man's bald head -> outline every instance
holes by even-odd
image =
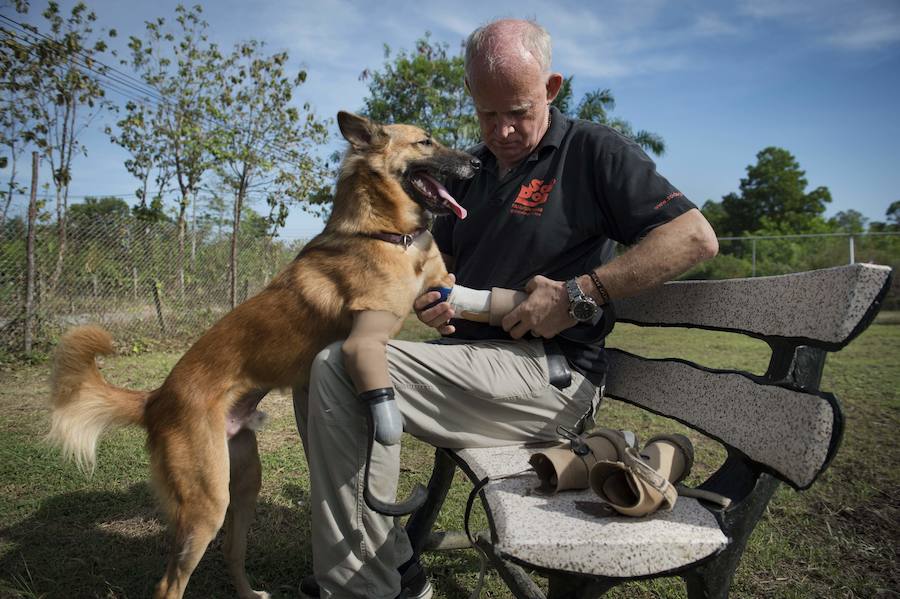
[[[536,69],[542,74],[550,72],[552,53],[550,37],[546,30],[534,21],[515,19],[503,19],[492,22],[477,29],[468,37],[466,45],[465,68],[467,80],[477,79],[479,75],[495,76],[517,71],[530,71]]]

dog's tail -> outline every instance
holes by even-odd
[[[113,354],[112,337],[104,330],[95,326],[81,326],[64,333],[56,350],[51,380],[52,402],[51,429],[47,436],[48,442],[60,448],[64,457],[75,461],[79,468],[88,473],[92,473],[95,465],[97,442],[103,431],[110,426],[134,424],[143,425],[144,407],[151,393],[134,391],[116,387],[108,383],[101,375],[95,361],[96,354]]]

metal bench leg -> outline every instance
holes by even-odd
[[[413,556],[412,560],[416,560],[426,547],[432,529],[436,521],[449,490],[455,473],[456,463],[441,449],[436,449],[434,467],[428,485],[428,497],[425,503],[409,517],[405,528],[413,550]]]
[[[547,599],[594,599],[602,596],[608,591],[618,584],[618,582],[603,578],[581,576],[568,573],[563,573],[549,576],[549,591],[547,595]]]
[[[480,549],[485,552],[489,559],[516,599],[547,599],[547,597],[524,569],[516,564],[496,555],[493,550],[492,544],[487,540],[479,536],[477,542]]]
[[[733,577],[749,537],[762,513],[779,484],[778,480],[767,474],[761,474],[751,495],[733,512],[726,515],[723,530],[731,539],[731,543],[722,553],[682,576],[686,583],[688,598],[693,599],[727,599]]]

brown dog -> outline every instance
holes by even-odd
[[[313,357],[329,343],[373,329],[369,323],[377,322],[375,341],[382,344],[400,328],[416,297],[429,287],[450,283],[438,250],[426,228],[432,214],[465,213],[434,177],[472,177],[480,164],[468,154],[442,147],[421,129],[406,125],[381,126],[343,111],[337,117],[342,133],[351,144],[341,168],[332,213],[325,227],[265,289],[223,317],[188,350],[158,389],[146,393],[114,387],[101,378],[94,356],[113,352],[111,336],[98,327],[80,327],[65,334],[57,350],[52,378],[52,428],[48,438],[84,468],[93,469],[97,439],[108,425],[136,424],[146,428],[154,482],[169,517],[172,546],[166,573],[156,588],[155,598],[180,598],[192,572],[223,522],[226,530],[224,549],[231,574],[241,599],[269,597],[251,589],[245,572],[246,534],[252,520],[260,484],[260,466],[254,427],[260,417],[257,404],[273,388],[306,386]],[[348,344],[371,349],[371,342]],[[356,371],[355,381],[367,378]]]

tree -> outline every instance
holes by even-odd
[[[185,286],[185,243],[187,228],[187,208],[195,204],[202,181],[212,165],[212,144],[219,133],[215,131],[220,125],[211,121],[209,106],[215,90],[217,73],[223,66],[223,58],[216,44],[208,41],[208,23],[202,19],[202,7],[198,5],[190,9],[178,4],[175,20],[179,28],[176,33],[170,32],[163,17],[145,23],[146,36],[143,40],[133,35],[129,40],[130,59],[125,61],[162,99],[154,110],[149,97],[142,102],[129,102],[126,106],[126,116],[118,122],[119,134],[112,139],[129,151],[133,157],[126,162],[126,168],[141,181],[139,210],[147,216],[154,214],[145,204],[150,173],[156,168],[156,181],[161,202],[164,187],[172,180],[177,184],[179,194],[177,217],[179,291],[183,297]],[[192,256],[195,250],[196,235],[192,242]]]
[[[819,187],[806,193],[807,181],[794,156],[785,149],[769,146],[757,154],[757,163],[747,167],[747,177],[740,180],[740,193],[730,193],[723,197],[720,208],[726,215],[721,224],[720,235],[742,235],[763,231],[770,234],[790,234],[816,232],[828,230],[822,215],[831,199],[830,191],[825,187]]]
[[[610,89],[606,88],[586,92],[578,104],[576,109],[572,111],[573,91],[572,83],[574,76],[565,79],[559,93],[553,103],[560,111],[569,116],[602,124],[610,127],[639,144],[643,149],[661,157],[665,152],[665,142],[660,135],[644,130],[635,131],[629,122],[621,118],[609,116],[609,112],[615,109],[615,99]]]
[[[900,200],[891,203],[886,212],[888,224],[895,226],[900,226]]]
[[[866,229],[866,225],[868,220],[863,214],[856,210],[850,209],[850,210],[838,212],[834,217],[830,218],[828,222],[832,226],[838,231],[850,234],[863,233]]]
[[[479,128],[471,99],[465,89],[464,59],[462,55],[450,56],[448,43],[432,42],[430,31],[416,41],[415,51],[410,53],[401,49],[392,59],[390,46],[384,45],[384,63],[381,71],[364,70],[359,79],[368,81],[369,93],[362,112],[375,121],[387,123],[402,122],[420,126],[446,145],[462,149],[478,142]]]
[[[262,194],[270,204],[270,220],[276,222],[286,217],[289,203],[308,199],[320,182],[322,166],[313,153],[313,148],[327,139],[327,123],[316,118],[309,104],[304,104],[299,109],[291,104],[295,89],[306,81],[306,72],[302,69],[293,77],[287,74],[288,53],[282,52],[267,56],[262,54],[263,44],[255,40],[239,43],[226,61],[226,67],[217,71],[218,96],[211,104],[214,116],[220,122],[233,124],[232,128],[220,128],[213,149],[217,175],[234,197],[229,273],[231,305],[237,304],[237,246],[243,207],[253,193]]]
[[[23,194],[27,189],[17,181],[19,159],[24,151],[26,143],[25,134],[31,126],[30,114],[27,108],[31,102],[32,91],[26,85],[29,69],[34,67],[29,46],[21,42],[14,32],[3,29],[4,36],[0,44],[0,70],[4,75],[0,80],[0,144],[6,148],[6,153],[0,157],[0,168],[9,168],[10,172],[5,189],[0,189],[0,233],[3,229],[14,195]],[[19,12],[25,12],[28,6],[21,6]]]
[[[28,44],[31,60],[21,84],[31,90],[27,109],[34,124],[24,137],[35,144],[51,165],[53,185],[55,189],[58,238],[57,258],[50,286],[55,287],[61,274],[67,243],[68,196],[74,156],[86,153],[86,148],[80,140],[80,136],[100,112],[113,106],[104,99],[105,93],[98,77],[104,75],[108,70],[96,59],[105,53],[107,46],[103,39],[94,39],[93,25],[97,17],[82,1],[76,4],[67,18],[62,15],[57,2],[51,1],[42,14],[50,29],[48,34],[38,34],[37,28],[28,26],[34,35]],[[109,36],[115,37],[115,30],[109,30]]]

